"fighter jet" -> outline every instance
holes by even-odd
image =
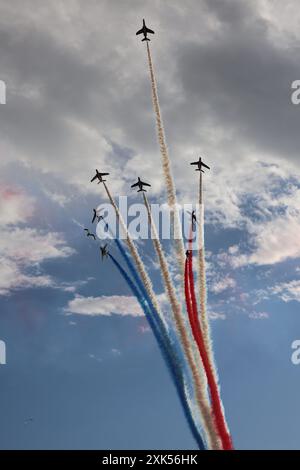
[[[199,167],[195,170],[198,171],[200,171],[204,173],[204,170],[203,172],[202,167],[204,167],[210,170],[210,167],[208,166],[203,162],[202,163],[202,159],[203,158],[199,157],[199,160],[195,162],[191,162],[190,164],[192,165],[196,165]]]
[[[101,258],[103,262],[103,259],[108,257],[109,253],[108,251],[107,244],[106,244],[102,247],[101,245],[100,248]]]
[[[131,188],[139,187],[139,190],[136,192],[142,192],[140,191],[146,192],[146,190],[142,188],[144,187],[142,186],[146,186],[150,187],[151,185],[142,181],[141,180],[139,176],[138,179],[137,183],[136,183],[132,185],[131,184]]]
[[[86,232],[87,236],[87,237],[91,237],[95,239],[93,240],[96,240],[96,238],[94,234],[90,232],[86,227],[84,230]]]
[[[96,209],[93,208],[93,214],[92,223],[94,223],[94,222],[98,216],[97,217],[97,213]]]
[[[143,18],[143,26],[140,30],[136,32],[136,35],[143,34],[144,34],[144,39],[143,37],[142,41],[150,41],[150,40],[147,36],[148,33],[155,34],[154,31],[148,28],[145,23],[145,21]]]
[[[99,216],[96,209],[93,209],[93,215],[92,222],[93,224],[97,217],[98,222],[103,219],[104,219],[104,216],[100,215]]]
[[[196,222],[197,224],[197,218],[195,212],[195,210],[191,211],[193,212],[187,211],[187,212],[190,216],[191,214],[192,221],[192,225],[194,229]]]
[[[103,176],[106,176],[110,174],[108,173],[103,173],[99,172],[96,168],[96,173],[94,177],[91,179],[91,183],[92,182],[97,179],[99,180],[98,183],[98,184],[102,182],[104,182],[107,180],[103,180]]]

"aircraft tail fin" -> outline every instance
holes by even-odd
[[[136,192],[146,192],[146,190],[144,189],[140,189]]]
[[[144,41],[150,41],[150,39],[145,37],[145,38],[142,39],[142,43]]]

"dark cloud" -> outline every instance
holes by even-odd
[[[156,35],[151,43],[168,140],[175,168],[182,166],[183,159],[196,148],[205,148],[208,154],[221,153],[224,160],[229,160],[245,146],[267,154],[296,161],[299,144],[298,119],[299,108],[291,104],[291,82],[300,76],[298,50],[295,46],[277,43],[269,32],[276,27],[260,15],[259,3],[213,0],[198,2],[191,0],[185,2],[146,2],[141,6],[140,2],[90,2],[88,8],[81,2],[65,2],[63,11],[55,5],[34,7],[32,2],[15,2],[19,9],[1,4],[0,40],[1,44],[0,70],[8,85],[8,103],[0,118],[2,142],[8,142],[16,151],[15,159],[25,157],[30,164],[55,171],[71,166],[77,180],[86,178],[80,160],[85,154],[86,166],[94,167],[95,158],[103,163],[116,159],[119,167],[124,168],[128,159],[119,152],[115,155],[111,143],[128,149],[132,158],[138,153],[155,166],[159,164],[144,44],[140,44],[134,33],[143,17],[149,18],[149,22],[156,31]],[[214,139],[215,134],[223,137]]]
[[[299,59],[299,50],[280,46],[272,42],[269,30],[270,25],[259,17],[259,12],[235,1],[220,2],[220,1],[207,2],[219,23],[217,31],[203,44],[192,42],[185,42],[179,50],[177,62],[177,76],[185,96],[186,103],[185,114],[188,115],[188,108],[192,109],[193,119],[197,114],[199,122],[203,114],[205,121],[209,119],[218,127],[233,134],[239,143],[246,143],[257,149],[280,157],[297,159],[300,141],[299,130],[299,108],[291,104],[291,83],[300,76]]]

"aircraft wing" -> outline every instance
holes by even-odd
[[[208,169],[210,169],[210,167],[204,163],[202,161],[202,166],[203,166]]]
[[[144,186],[146,186],[150,187],[151,185],[142,181],[141,180],[141,184]]]
[[[155,34],[153,30],[152,30],[147,27],[146,28],[147,32],[153,34]]]
[[[190,163],[192,165],[198,165],[199,163],[199,161],[194,162]]]
[[[138,35],[142,33],[143,33],[143,28],[141,29],[135,33],[137,34],[135,35]]]
[[[97,174],[91,179],[91,183],[92,182],[97,178]]]
[[[131,184],[131,188],[133,188],[139,186],[139,183],[138,182],[132,185]]]
[[[105,176],[109,175],[109,173],[100,173],[101,176]]]

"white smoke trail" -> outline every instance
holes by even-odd
[[[178,212],[176,196],[176,191],[171,169],[170,160],[167,147],[161,114],[156,83],[150,49],[148,42],[147,43],[147,52],[151,82],[153,106],[155,111],[157,128],[158,138],[162,160],[163,173],[164,175],[167,191],[167,197],[168,203],[172,212],[174,223],[174,241],[176,249],[176,255],[183,274],[184,270],[185,260],[185,253],[181,230],[181,226]]]
[[[168,264],[163,251],[153,220],[149,203],[145,193],[142,194],[147,211],[149,221],[153,235],[153,242],[159,261],[165,287],[174,317],[177,330],[183,346],[184,351],[191,369],[194,381],[195,389],[195,396],[203,418],[203,427],[207,435],[207,441],[212,449],[220,449],[220,443],[218,435],[216,431],[214,421],[212,416],[211,409],[207,394],[206,381],[203,381],[194,359],[193,351],[185,325],[181,307],[177,299],[174,287],[169,273]],[[198,363],[202,366],[201,362]]]
[[[201,214],[200,212],[199,228],[200,232],[198,249],[199,253],[198,260],[198,282],[200,306],[200,322],[204,341],[207,353],[214,379],[219,389],[219,382],[218,373],[214,357],[210,326],[207,311],[207,296],[206,273],[205,254],[204,231],[204,215],[203,192],[203,182],[202,173],[200,170],[199,189],[199,203]],[[224,406],[223,409],[224,420],[227,426],[225,417]],[[221,404],[222,403],[221,396],[220,397]],[[227,427],[228,433],[229,433],[228,425]]]
[[[199,222],[198,227],[200,234],[198,238],[198,279],[200,303],[200,321],[203,333],[205,344],[208,351],[209,356],[212,357],[212,351],[211,336],[209,322],[207,315],[206,303],[207,303],[206,277],[205,262],[205,253],[204,248],[205,244],[204,237],[204,217],[203,194],[203,182],[202,173],[200,170],[199,185],[199,196],[200,218]]]
[[[202,173],[200,170],[199,187],[199,198],[200,214],[199,227],[200,235],[198,238],[199,245],[198,246],[199,255],[198,258],[198,277],[200,308],[200,321],[204,338],[206,348],[211,362],[213,366],[214,373],[217,380],[217,372],[214,359],[211,338],[211,334],[209,322],[206,305],[207,303],[206,271],[205,266],[205,253],[204,230],[204,216],[203,193],[203,182]]]

